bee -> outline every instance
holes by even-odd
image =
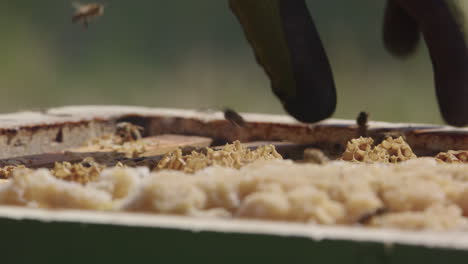
[[[358,126],[358,135],[359,137],[363,137],[367,136],[368,128],[369,115],[368,113],[363,111],[364,112],[360,112],[356,120],[356,122]]]
[[[72,23],[82,22],[85,29],[87,29],[90,21],[94,19],[103,15],[104,13],[104,5],[102,4],[97,3],[83,4],[77,3],[73,3],[73,7],[74,7],[76,11],[72,18]]]
[[[141,134],[144,130],[144,128],[127,122],[122,122],[117,124],[115,134],[116,135],[120,138],[122,142],[131,142],[139,140],[142,138],[142,134]]]
[[[228,108],[225,108],[224,112],[224,116],[226,120],[230,121],[234,126],[241,127],[245,127],[246,125],[246,123],[244,119],[240,114],[233,110]]]

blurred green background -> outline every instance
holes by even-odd
[[[38,109],[55,106],[86,104],[117,104],[162,107],[197,108],[216,108],[228,106],[240,111],[272,113],[285,113],[270,89],[268,79],[258,66],[235,18],[229,10],[226,0],[183,1],[143,0],[104,0],[107,6],[105,15],[90,25],[89,31],[71,23],[72,2],[64,0],[37,1],[33,0],[2,0],[0,4],[0,66],[1,112]],[[308,4],[316,22],[332,64],[338,91],[338,106],[334,118],[355,118],[360,110],[370,111],[372,120],[441,123],[433,86],[432,71],[426,48],[421,45],[416,56],[404,62],[392,57],[383,49],[381,33],[384,1],[368,0],[351,1],[347,0],[319,1],[310,0]]]

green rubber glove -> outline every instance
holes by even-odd
[[[230,6],[242,25],[246,35],[254,50],[258,62],[265,70],[271,81],[273,92],[278,96],[287,112],[300,121],[311,123],[330,117],[334,112],[336,105],[336,92],[330,65],[311,17],[304,0],[229,0]],[[468,34],[464,9],[468,11],[468,0],[387,0],[383,32],[385,46],[394,56],[407,57],[413,53],[422,35],[428,47],[433,65],[437,96],[442,116],[449,125],[464,126],[468,124]]]
[[[336,106],[336,95],[334,83],[329,63],[317,31],[307,9],[305,1],[287,0],[229,0],[231,8],[237,16],[245,31],[247,38],[253,47],[257,60],[263,67],[271,80],[273,92],[278,96],[287,112],[300,121],[313,123],[324,119],[332,115]]]

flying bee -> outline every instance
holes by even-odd
[[[103,15],[104,13],[104,5],[102,4],[97,3],[83,4],[77,3],[73,3],[73,7],[74,7],[76,11],[72,18],[72,23],[82,22],[85,29],[87,29],[90,21],[94,19]]]
[[[231,122],[234,126],[241,127],[245,127],[247,124],[243,117],[240,114],[233,110],[228,108],[227,108],[225,109],[224,110],[224,115],[225,119]]]

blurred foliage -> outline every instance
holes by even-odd
[[[239,26],[224,0],[181,1],[141,0],[105,0],[106,14],[85,30],[69,21],[73,12],[71,1],[57,0],[40,1],[30,0],[5,0],[0,2],[0,88],[2,92],[0,111],[35,110],[46,107],[76,104],[119,104],[161,107],[200,108],[216,108],[228,106],[240,111],[275,113],[283,113],[282,107],[270,91],[268,79],[257,65]],[[381,31],[384,1],[367,0],[353,1],[346,0],[312,1],[308,3],[328,52],[336,79],[339,103],[335,118],[355,118],[360,110],[370,111],[372,119],[401,122],[441,122],[433,86],[432,71],[426,49],[422,44],[416,56],[406,61],[395,59],[385,52],[381,39]]]

